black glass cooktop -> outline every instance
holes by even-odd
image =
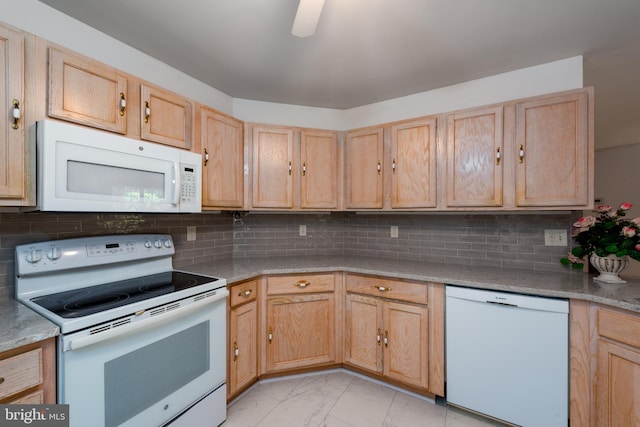
[[[53,294],[35,298],[32,301],[63,318],[77,318],[156,297],[218,280],[214,278],[176,271],[167,272],[144,276]]]

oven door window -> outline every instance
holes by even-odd
[[[209,322],[203,322],[170,336],[112,360],[104,364],[105,422],[106,427],[117,426],[186,385],[209,370]]]

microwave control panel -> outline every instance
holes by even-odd
[[[188,166],[182,165],[181,170],[181,184],[180,197],[181,203],[197,203],[197,182],[196,169],[192,167]]]

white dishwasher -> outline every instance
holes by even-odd
[[[568,426],[568,300],[556,299],[446,285],[446,395],[447,403],[514,424],[529,427]]]

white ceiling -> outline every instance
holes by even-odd
[[[315,35],[308,38],[297,38],[290,33],[299,0],[39,0],[144,52],[233,97],[289,104],[345,109],[433,89],[508,71],[579,55],[584,55],[584,84],[596,86],[596,147],[603,148],[640,142],[640,85],[637,80],[640,75],[640,0],[326,0]]]

